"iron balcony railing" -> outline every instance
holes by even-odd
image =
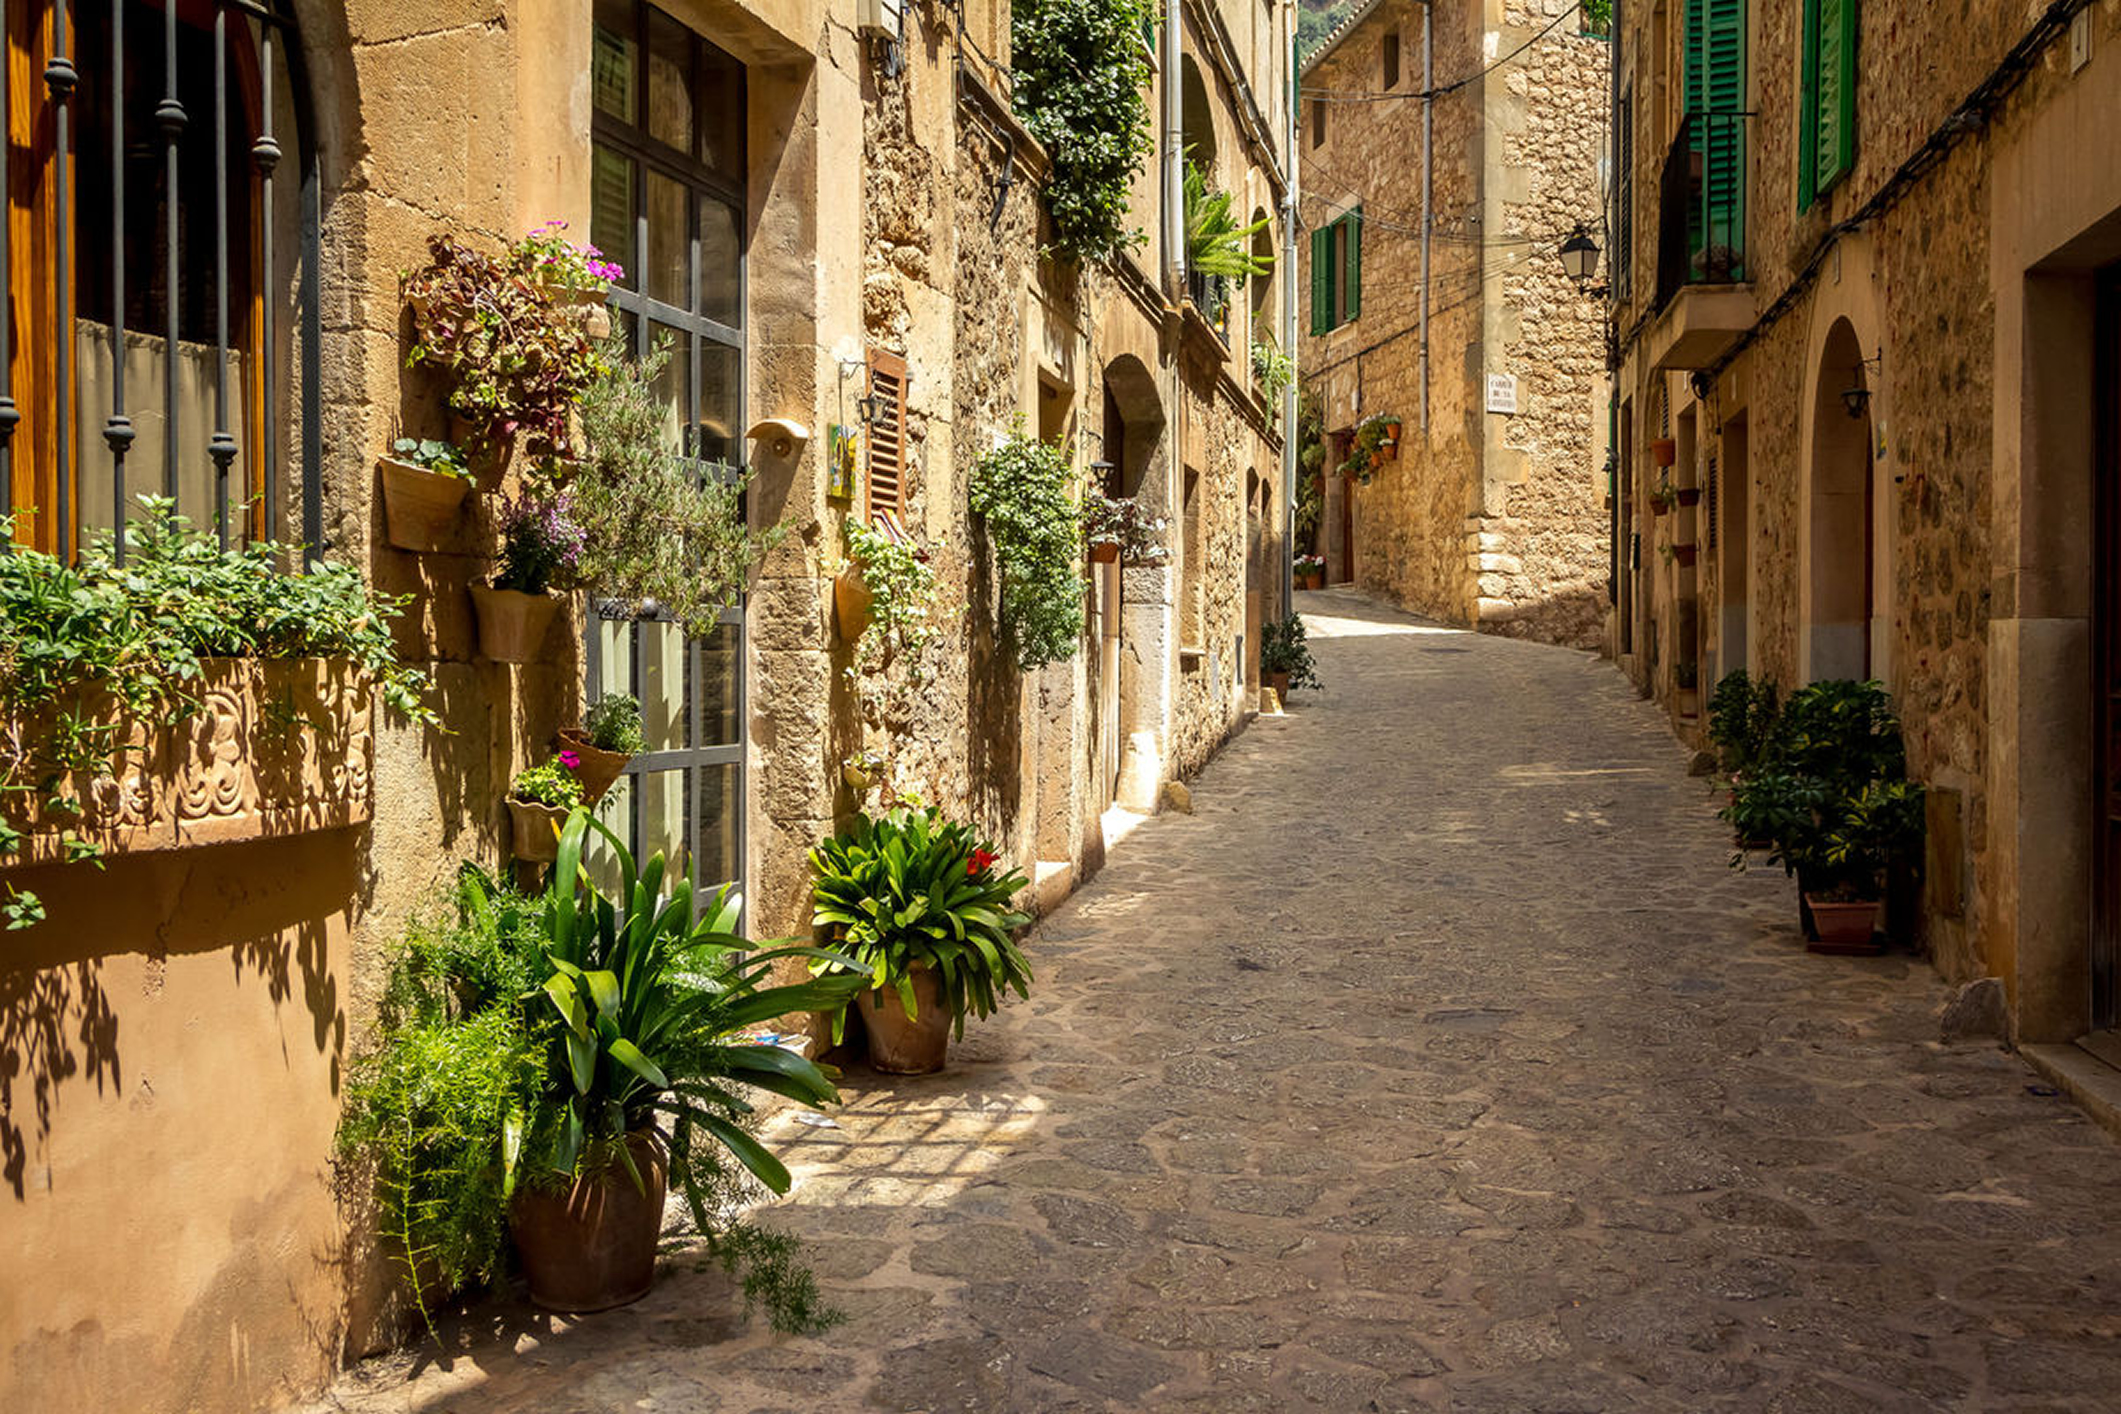
[[[1722,285],[1746,281],[1746,210],[1750,114],[1739,112],[1695,112],[1684,117],[1665,161],[1660,184],[1657,304],[1661,310],[1682,288],[1692,285]]]

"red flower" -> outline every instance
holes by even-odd
[[[578,770],[580,764],[580,756],[572,750],[562,750],[559,754],[559,761],[564,768],[570,771]]]
[[[998,861],[999,856],[982,848],[976,847],[967,865],[967,876],[977,876],[992,867]]]

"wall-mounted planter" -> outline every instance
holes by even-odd
[[[0,799],[0,818],[24,835],[12,864],[64,861],[66,831],[98,845],[109,855],[158,851],[286,836],[358,824],[369,820],[373,742],[372,683],[354,664],[342,659],[205,659],[196,689],[200,708],[177,723],[126,717],[104,693],[76,704],[80,715],[114,724],[114,751],[108,770],[61,773],[50,792],[10,792]],[[16,725],[32,743],[50,729],[50,718]],[[79,812],[46,808],[51,793],[78,802]]]
[[[834,614],[836,626],[843,641],[851,644],[859,640],[872,622],[873,596],[858,565],[849,563],[834,580]]]
[[[1679,488],[1676,493],[1678,506],[1687,507],[1694,507],[1701,501],[1702,493],[1701,488]]]
[[[533,595],[481,585],[470,586],[478,622],[480,652],[491,661],[521,665],[535,660],[560,601],[552,595]]]
[[[1089,559],[1095,563],[1113,563],[1118,561],[1120,554],[1120,546],[1114,541],[1092,541],[1089,547]]]
[[[1673,465],[1676,459],[1676,440],[1666,438],[1650,440],[1649,447],[1654,463],[1661,468],[1667,468]]]
[[[415,552],[433,552],[442,549],[456,524],[459,511],[472,483],[464,478],[435,472],[392,457],[379,461],[387,537],[392,546]]]
[[[511,816],[513,854],[516,859],[536,863],[549,863],[555,860],[558,843],[558,831],[565,823],[570,812],[564,809],[509,797],[506,802]]]
[[[1673,546],[1674,559],[1681,568],[1692,568],[1696,564],[1698,549],[1696,545],[1689,544]]]
[[[612,787],[632,758],[629,754],[597,748],[581,730],[569,728],[560,730],[557,735],[561,748],[574,753],[579,763],[574,773],[582,785],[586,804],[594,807]]]

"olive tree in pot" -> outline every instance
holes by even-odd
[[[1026,881],[1020,871],[997,872],[998,857],[964,824],[944,821],[937,809],[900,807],[876,818],[861,813],[809,855],[814,877],[814,924],[831,932],[838,957],[813,961],[812,971],[824,977],[851,968],[864,991],[858,1000],[873,1067],[892,1074],[924,1074],[943,1068],[951,1035],[962,1038],[966,1013],[984,1017],[996,1008],[998,996],[1011,989],[1026,998],[1032,970],[1011,934],[1030,919],[1009,906]],[[844,1012],[834,1015],[834,1040],[844,1036]]]

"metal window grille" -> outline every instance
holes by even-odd
[[[125,0],[33,1],[5,6],[6,63],[0,66],[0,106],[10,128],[0,149],[0,188],[10,193],[11,221],[0,223],[0,263],[9,307],[0,326],[0,478],[16,542],[75,559],[95,532],[116,529],[140,494],[165,495],[197,523],[213,525],[224,544],[249,538],[299,538],[313,558],[322,548],[318,235],[322,210],[307,81],[293,21],[278,0],[201,0],[188,4]]]
[[[1708,550],[1715,551],[1719,542],[1720,510],[1720,449],[1712,444],[1707,457],[1707,482],[1704,502],[1706,517],[1706,542]]]

